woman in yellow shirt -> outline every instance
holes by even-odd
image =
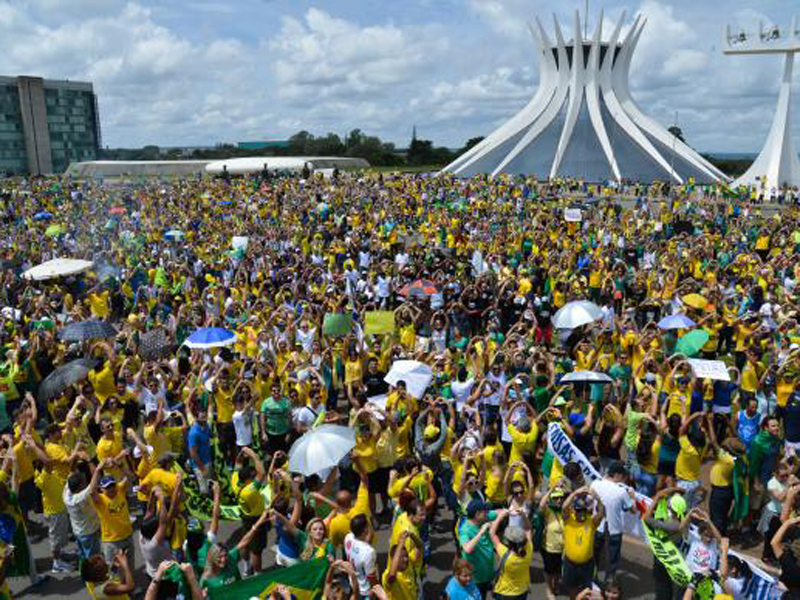
[[[500,558],[499,576],[495,582],[493,592],[495,598],[512,598],[527,595],[530,585],[530,566],[533,559],[532,529],[509,525],[505,530],[504,537],[505,545],[498,535],[498,529],[501,523],[509,517],[509,510],[500,510],[490,528],[490,537],[496,553]]]

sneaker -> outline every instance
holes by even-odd
[[[51,570],[51,572],[55,573],[62,572],[69,572],[73,570],[73,566],[66,562],[58,559],[54,559]]]

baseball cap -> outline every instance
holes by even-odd
[[[425,427],[424,432],[424,439],[431,439],[435,438],[439,435],[440,429],[436,425],[430,424]]]
[[[554,407],[558,407],[563,406],[567,404],[566,400],[562,397],[560,396],[554,401],[553,405]]]
[[[478,499],[474,499],[468,504],[466,512],[469,519],[474,518],[478,512],[487,512],[492,509],[490,505]]]
[[[688,506],[687,502],[683,496],[679,494],[675,494],[670,498],[669,505],[671,509],[679,518],[683,518],[686,514],[688,509]]]
[[[101,489],[106,489],[115,485],[116,481],[114,477],[108,475],[101,478],[99,485]]]

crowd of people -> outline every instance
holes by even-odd
[[[627,593],[622,550],[635,543],[652,553],[652,598],[751,598],[755,568],[773,577],[772,597],[800,598],[800,325],[798,321],[800,209],[757,205],[712,186],[639,187],[632,198],[574,181],[337,174],[332,178],[296,176],[117,184],[40,179],[4,181],[0,329],[0,548],[1,598],[11,598],[7,578],[25,575],[38,582],[30,545],[48,539],[54,572],[82,579],[91,598],[217,598],[239,580],[321,559],[329,561],[322,597],[408,600],[439,595],[453,600],[528,598],[532,578],[545,582],[547,598],[621,598]],[[328,422],[353,429],[356,445],[335,467],[303,474],[290,470],[289,452],[295,442]],[[92,261],[83,272],[34,280],[27,270],[56,257]],[[440,590],[426,579],[429,564],[443,567],[431,538],[446,536],[453,575]],[[601,313],[571,328],[554,327],[555,315],[575,301],[587,301]],[[431,371],[424,389],[387,375],[400,360],[416,360]],[[203,327],[234,332],[232,343],[205,349],[184,342]],[[563,433],[572,453],[569,461],[548,440],[551,432]],[[84,339],[65,339],[64,328],[88,320]],[[293,598],[292,586],[281,584],[269,593],[275,598]],[[221,522],[238,526],[232,539],[221,540]],[[697,358],[719,367],[715,373],[698,370]]]

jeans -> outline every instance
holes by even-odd
[[[605,564],[604,581],[610,581],[614,579],[620,563],[621,557],[622,540],[623,538],[622,534],[609,534],[606,530],[596,532],[594,552],[598,578],[604,562]]]
[[[94,533],[80,536],[76,536],[76,540],[80,555],[83,560],[91,556],[101,553],[101,548],[99,531]]]
[[[654,557],[653,570],[653,575],[656,600],[673,600],[673,583],[666,569],[659,560],[658,558]]]

